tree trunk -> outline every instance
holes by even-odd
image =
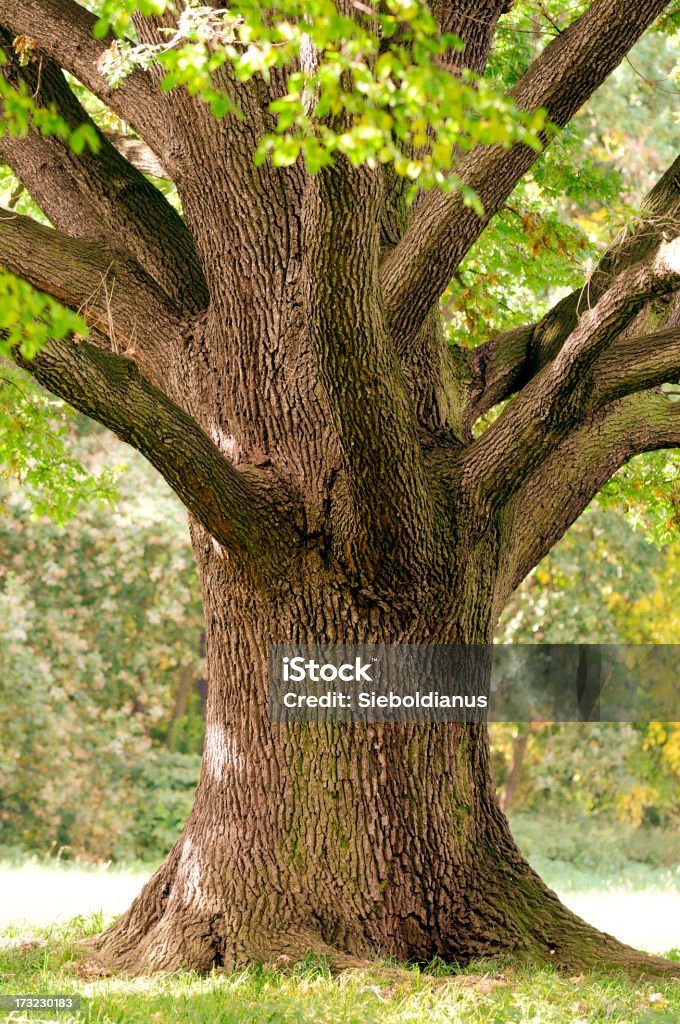
[[[514,804],[521,779],[525,755],[530,736],[529,728],[525,728],[514,737],[511,758],[507,774],[499,798],[499,804],[504,813],[509,811]]]
[[[194,968],[284,957],[284,962],[300,959],[310,950],[326,954],[339,966],[373,954],[426,962],[436,956],[463,964],[474,958],[513,953],[575,969],[588,965],[627,964],[648,971],[656,964],[572,916],[526,863],[512,838],[497,800],[491,770],[486,726],[447,724],[275,724],[267,716],[267,645],[283,639],[358,642],[451,642],[455,634],[436,634],[434,612],[411,609],[408,625],[404,607],[372,606],[311,558],[298,578],[275,594],[235,585],[227,566],[204,530],[193,529],[205,600],[209,691],[203,764],[194,807],[181,838],[132,906],[95,944],[104,961],[127,970]]]

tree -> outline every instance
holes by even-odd
[[[183,509],[146,460],[81,417],[71,417],[67,427],[71,450],[82,470],[116,459],[119,491],[115,509],[90,502],[66,528],[42,516],[36,521],[30,474],[0,487],[0,752],[0,846],[36,854],[52,848],[80,860],[154,860],[162,858],[174,841],[190,809],[198,775],[203,727],[196,683],[201,674],[200,639],[203,616]],[[58,430],[54,406],[51,401],[51,438]],[[106,472],[89,478],[106,484]]]
[[[85,317],[90,337],[62,332],[30,359],[15,345],[12,355],[38,382],[143,452],[189,509],[193,546],[203,587],[209,688],[203,767],[195,804],[180,840],[130,909],[97,942],[101,957],[126,968],[195,966],[316,949],[341,958],[378,950],[402,958],[468,960],[509,950],[571,967],[607,964],[662,972],[673,967],[645,958],[573,917],[528,867],[510,835],[491,777],[486,728],[479,726],[278,726],[267,715],[267,649],[274,640],[486,643],[510,594],[621,465],[638,453],[680,444],[680,408],[662,388],[679,377],[680,347],[675,297],[680,284],[680,163],[676,161],[647,196],[639,217],[612,243],[587,281],[538,320],[493,336],[471,350],[445,341],[437,304],[465,256],[558,129],[565,126],[668,4],[663,0],[594,0],[530,62],[505,99],[482,76],[505,0],[417,5],[276,5],[291,16],[280,24],[266,5],[240,5],[234,17],[200,7],[202,22],[181,36],[182,19],[155,3],[102,3],[99,21],[73,0],[2,0],[6,118],[26,96],[57,112],[72,133],[92,125],[98,151],[36,126],[3,135],[0,154],[53,226],[16,214],[0,220],[0,252],[7,269]],[[82,85],[140,137],[133,142],[93,127]],[[183,217],[137,165],[175,182]],[[130,51],[102,33],[108,21],[137,37]],[[480,416],[506,402],[486,431],[472,431]],[[115,89],[103,68],[128,63]],[[410,174],[433,188],[411,199]],[[459,100],[471,114],[457,120],[452,111]]]

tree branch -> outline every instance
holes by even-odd
[[[579,314],[585,309],[593,306],[610,286],[612,278],[650,253],[667,232],[676,235],[680,222],[680,157],[678,157],[643,200],[640,210],[642,222],[636,229],[625,229],[605,251],[596,269],[583,286],[564,298],[538,322],[503,333],[474,349],[469,356],[473,374],[473,381],[464,423],[469,432],[477,419],[496,404],[506,399],[526,385],[531,378],[556,355],[576,325]]]
[[[504,512],[502,529],[507,541],[505,563],[498,576],[503,582],[495,600],[498,614],[511,593],[581,514],[605,482],[623,465],[633,457],[647,451],[680,446],[680,404],[659,393],[642,392],[611,403],[595,411],[546,458],[536,470],[527,477]]]
[[[76,344],[69,340],[52,341],[30,362],[17,357],[17,362],[49,390],[113,431],[119,438],[139,450],[164,477],[188,509],[235,562],[240,570],[263,577],[277,574],[295,552],[295,535],[290,504],[265,474],[251,467],[241,470],[233,467],[193,419],[144,378],[130,360],[83,342]]]
[[[467,68],[479,74],[483,73],[491,47],[498,18],[509,6],[507,0],[435,0],[429,5],[441,34],[454,34],[465,44],[463,51],[453,50],[444,56],[445,61],[454,70]]]
[[[92,329],[108,337],[113,351],[125,351],[150,379],[162,381],[166,377],[169,359],[180,338],[180,316],[154,282],[134,262],[99,242],[72,238],[13,212],[0,210],[0,262],[12,272],[81,314]]]
[[[26,35],[34,41],[36,50],[73,75],[148,142],[159,153],[166,159],[169,151],[169,132],[162,116],[163,98],[149,73],[136,67],[117,87],[113,87],[100,69],[100,61],[104,53],[115,41],[113,35],[99,41],[92,36],[96,17],[73,0],[0,0],[0,24],[6,26],[13,36]]]
[[[379,248],[381,190],[378,176],[368,168],[354,168],[344,160],[311,179],[302,211],[305,230],[303,275],[306,312],[321,381],[343,451],[343,484],[347,489],[342,526],[346,549],[342,554],[352,567],[373,578],[388,565],[408,572],[429,556],[433,514],[412,405],[393,345],[386,328],[380,300],[377,255]]]
[[[595,384],[591,401],[594,408],[610,402],[617,398],[664,384],[680,382],[680,325],[644,336],[636,336],[619,340],[601,355],[593,367]]]
[[[446,288],[457,266],[538,155],[524,144],[514,144],[508,151],[500,145],[489,147],[476,146],[456,167],[456,175],[475,190],[485,209],[481,218],[466,204],[460,192],[433,192],[425,197],[401,241],[385,257],[382,272],[386,309],[401,347],[408,346],[427,315]],[[563,127],[619,63],[656,16],[667,6],[668,0],[642,0],[633,7],[618,0],[593,0],[589,8],[544,50],[510,92],[521,110],[545,108],[552,123]]]
[[[33,128],[25,138],[7,135],[0,139],[0,160],[8,163],[36,202],[56,227],[73,236],[116,240],[118,247],[126,249],[149,274],[156,279],[172,301],[192,312],[198,312],[207,306],[207,291],[192,238],[182,220],[159,191],[100,134],[101,145],[97,155],[88,149],[76,155],[67,142],[55,136],[45,137]],[[61,70],[48,60],[22,67],[12,52],[0,71],[13,84],[23,80],[40,105],[53,104],[71,129],[92,121],[69,87]],[[7,44],[7,36],[0,32],[0,43]]]
[[[485,433],[469,446],[466,457],[465,480],[484,501],[495,505],[506,500],[520,486],[523,479],[555,447],[568,431],[578,425],[584,412],[591,408],[593,387],[592,366],[607,345],[651,297],[671,292],[680,286],[680,237],[671,242],[663,243],[651,254],[619,275],[593,308],[583,313],[556,357],[537,374]]]
[[[118,131],[103,131],[103,135],[124,158],[134,167],[141,172],[155,177],[168,179],[170,175],[164,165],[150,147],[142,140]]]

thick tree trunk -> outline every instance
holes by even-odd
[[[278,639],[374,642],[453,640],[453,634],[437,636],[434,613],[372,605],[352,591],[341,577],[328,574],[317,558],[307,561],[304,572],[274,595],[236,586],[214,543],[198,528],[193,532],[205,596],[209,692],[203,764],[195,804],[182,836],[130,909],[96,943],[97,952],[110,964],[132,970],[193,968],[283,957],[294,961],[310,950],[325,953],[340,966],[375,953],[424,962],[436,956],[462,963],[481,957],[510,953],[553,962],[575,970],[586,965],[642,965],[644,958],[575,918],[530,868],[513,841],[495,795],[485,726],[437,725],[272,724],[267,717],[267,646]]]

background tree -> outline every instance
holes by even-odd
[[[171,492],[155,485],[155,473],[137,453],[128,450],[81,417],[62,421],[65,411],[51,403],[48,423],[51,452],[55,455],[54,435],[59,428],[68,432],[71,451],[93,485],[103,488],[101,462],[118,462],[116,507],[89,503],[66,528],[38,514],[52,498],[64,514],[55,486],[36,497],[34,476],[44,477],[44,460],[31,444],[32,466],[22,466],[22,482],[12,477],[1,485],[0,551],[0,847],[42,854],[49,849],[85,860],[158,860],[171,846],[189,812],[198,775],[203,726],[197,683],[201,676],[200,639],[203,621],[199,590],[184,518]],[[36,441],[35,423],[24,432]]]
[[[585,925],[562,907],[520,857],[495,798],[486,731],[479,727],[275,726],[267,719],[266,654],[272,640],[487,642],[508,597],[618,467],[640,452],[676,446],[680,439],[678,406],[662,388],[677,379],[679,356],[675,293],[680,284],[677,160],[652,189],[639,212],[581,284],[538,321],[511,327],[472,349],[447,344],[437,307],[461,262],[558,128],[564,127],[668,4],[646,0],[632,11],[613,0],[593,0],[536,55],[530,48],[498,47],[487,78],[483,75],[504,1],[355,8],[318,4],[162,10],[162,3],[103,3],[99,20],[71,0],[30,0],[19,9],[0,1],[6,56],[2,94],[9,131],[0,142],[0,154],[54,227],[14,213],[0,221],[0,253],[9,270],[80,314],[77,323],[10,283],[53,337],[39,350],[10,333],[11,354],[42,384],[146,454],[187,506],[205,606],[209,693],[202,777],[184,833],[143,893],[98,944],[101,955],[122,966],[204,967],[236,958],[318,949],[359,954],[378,948],[399,957],[465,959],[507,950],[578,966],[605,962],[666,970]],[[84,88],[151,147],[98,129]],[[176,186],[182,218],[167,187],[158,189],[134,164],[165,174]],[[137,36],[129,45],[102,36],[108,25]],[[474,426],[504,401],[508,404],[481,434]],[[433,189],[409,204],[413,178]]]

